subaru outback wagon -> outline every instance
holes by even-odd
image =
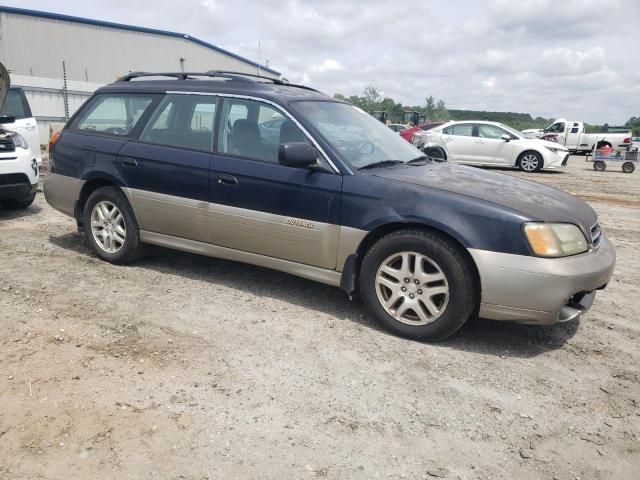
[[[390,331],[409,338],[442,339],[457,331],[470,316],[537,324],[571,321],[592,305],[596,290],[604,288],[613,273],[615,250],[602,233],[595,213],[585,202],[556,189],[471,167],[435,162],[365,112],[305,86],[231,72],[155,74],[134,73],[98,90],[51,141],[49,174],[43,187],[48,202],[56,209],[75,218],[93,251],[105,261],[121,264],[133,261],[146,243],[267,267],[341,288],[350,294],[358,292],[373,316]]]

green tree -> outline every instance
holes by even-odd
[[[625,127],[631,128],[633,136],[640,136],[640,117],[633,116],[625,123]]]
[[[368,85],[364,90],[363,95],[366,103],[369,107],[370,110],[374,110],[382,100],[380,93],[378,88],[372,85]]]
[[[425,102],[422,108],[417,108],[417,110],[424,116],[426,120],[449,120],[451,116],[443,100],[437,100],[431,95],[425,98]]]

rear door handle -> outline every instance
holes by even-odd
[[[132,158],[125,158],[124,160],[123,158],[122,164],[125,166],[133,167],[137,167],[138,164],[136,160]]]
[[[236,185],[239,183],[238,182],[237,178],[231,175],[225,174],[221,174],[218,179],[218,183],[220,184],[231,185]]]

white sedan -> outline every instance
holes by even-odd
[[[413,143],[428,155],[450,161],[472,165],[517,167],[526,172],[535,172],[543,169],[556,169],[566,166],[570,154],[566,148],[556,143],[538,139],[527,139],[519,132],[501,123],[482,121],[456,121],[446,123],[425,132],[417,133],[414,137]]]

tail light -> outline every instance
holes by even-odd
[[[627,144],[631,143],[631,137],[626,137],[623,142],[623,143]]]
[[[61,131],[58,131],[53,134],[50,139],[49,144],[49,153],[51,153],[54,147],[62,135]]]

